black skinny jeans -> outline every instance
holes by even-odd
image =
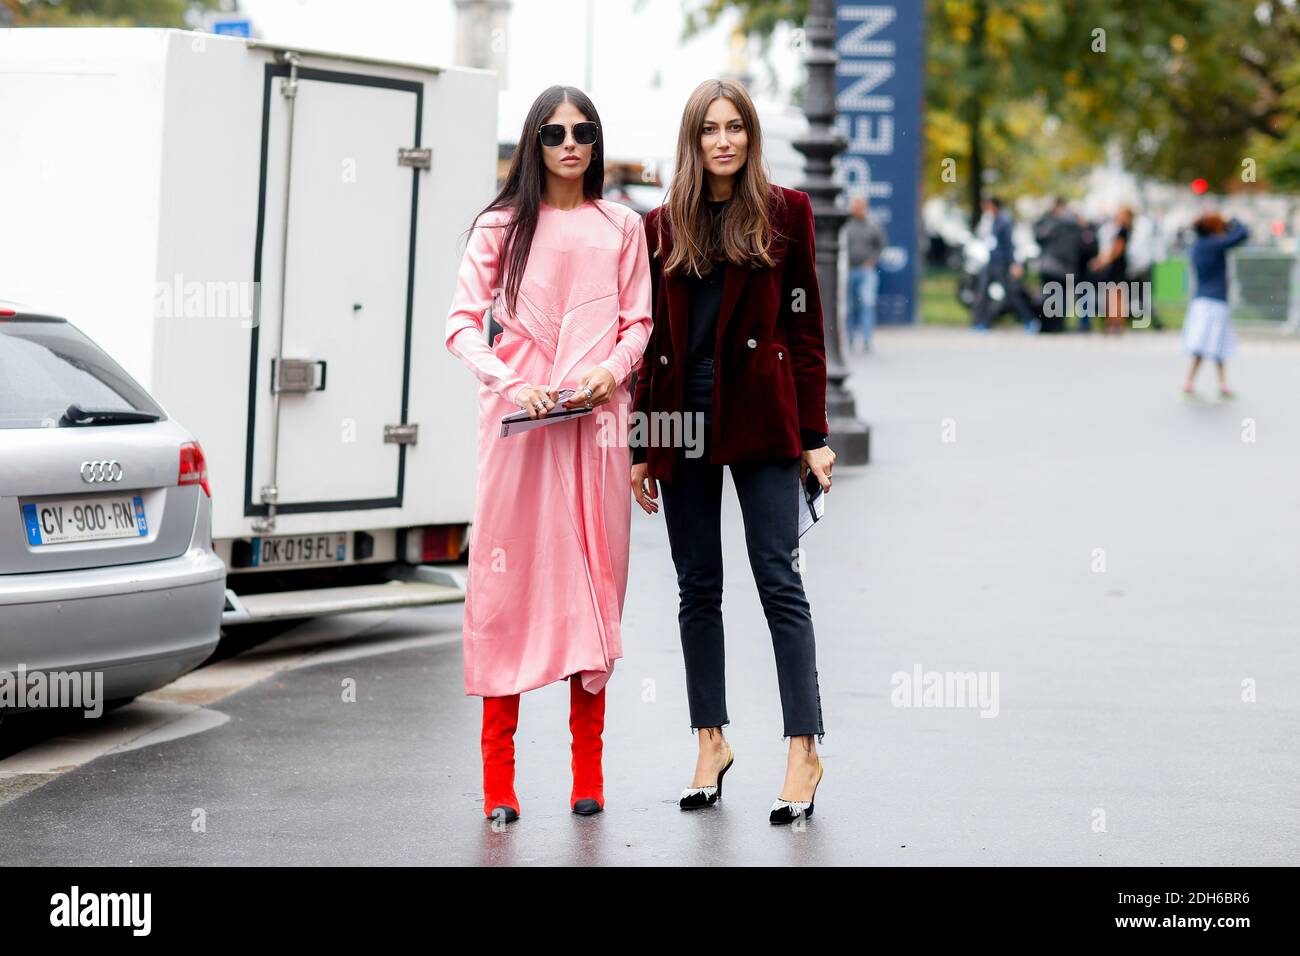
[[[720,519],[724,467],[730,467],[742,511],[748,554],[774,647],[785,736],[824,734],[815,655],[815,638],[809,606],[796,565],[798,542],[799,458],[743,462],[727,466],[710,464],[711,430],[712,362],[693,363],[688,370],[685,411],[704,413],[706,424],[703,454],[692,459],[679,450],[676,479],[660,482],[666,524],[679,587],[679,624],[686,672],[691,728],[720,727],[729,723],[725,699],[724,642],[722,609],[723,562]]]

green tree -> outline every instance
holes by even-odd
[[[1098,131],[1119,146],[1130,169],[1178,182],[1203,177],[1220,191],[1240,181],[1243,160],[1259,154],[1281,173],[1292,159],[1279,146],[1296,136],[1300,50],[1300,12],[1293,0],[1141,0],[1120,6],[1103,0],[1060,0],[1064,29],[1048,39],[1048,57],[1085,63],[1087,70],[1065,116]],[[1099,27],[1105,30],[1106,52],[1080,58],[1086,36]]]
[[[193,8],[219,9],[219,0],[0,0],[0,24],[15,26],[111,26],[187,27],[186,13]]]
[[[940,177],[943,160],[956,161],[958,184],[970,206],[972,219],[976,218],[987,181],[1014,192],[1024,188],[1055,190],[1063,188],[1068,178],[1100,158],[1100,144],[1057,122],[1049,110],[1066,89],[1059,77],[1059,62],[1037,54],[1058,19],[1055,2],[1020,0],[926,0],[925,154],[923,184],[929,194],[952,188]],[[732,11],[738,14],[738,27],[766,43],[778,24],[801,25],[807,14],[807,0],[703,0],[689,11],[688,34]],[[1053,130],[1044,143],[1043,129]]]
[[[1041,0],[926,0],[925,169],[935,171],[922,177],[928,194],[953,188],[938,176],[942,159],[956,160],[959,187],[975,216],[989,182],[1005,193],[1063,191],[1114,142],[1133,171],[1175,181],[1206,178],[1217,191],[1240,184],[1244,160],[1254,160],[1260,179],[1277,188],[1300,189],[1300,6],[1293,0]],[[736,11],[742,30],[765,39],[779,23],[801,24],[808,10],[802,0],[699,0],[691,10],[690,30]]]
[[[981,200],[991,182],[1002,192],[1061,191],[1067,182],[1100,158],[1100,144],[1060,120],[1057,112],[1072,92],[1072,78],[1058,59],[1043,56],[1044,41],[1062,28],[1058,4],[1017,0],[929,0],[926,6],[926,167],[932,174],[921,177],[928,193],[943,192],[947,187],[938,175],[941,161],[954,159],[973,223],[979,216]]]

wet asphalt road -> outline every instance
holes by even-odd
[[[873,355],[852,358],[860,413],[872,423],[875,459],[867,470],[838,472],[826,519],[805,538],[827,736],[821,748],[826,768],[814,818],[798,830],[770,827],[765,815],[782,782],[784,754],[772,651],[745,555],[739,510],[729,483],[724,518],[729,705],[736,758],[719,808],[686,814],[675,803],[694,766],[675,616],[675,582],[661,519],[635,513],[624,648],[608,695],[605,814],[581,819],[568,812],[567,689],[562,683],[524,695],[517,744],[521,821],[496,833],[480,813],[479,700],[462,695],[459,604],[358,617],[284,635],[301,653],[293,665],[190,713],[168,733],[26,784],[1,761],[0,864],[1038,864],[1105,865],[1294,864],[1300,861],[1300,646],[1295,615],[1300,534],[1300,346],[1246,343],[1234,370],[1241,399],[1190,405],[1176,397],[1182,362],[1172,338],[1133,335],[1120,342],[883,329]],[[916,670],[997,675],[996,703],[983,707],[894,707],[892,677]],[[341,700],[346,680],[356,681],[356,702]]]

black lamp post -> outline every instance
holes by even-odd
[[[805,179],[799,188],[811,196],[815,225],[816,263],[823,310],[827,367],[827,411],[830,434],[828,440],[840,464],[866,464],[870,458],[870,428],[856,417],[855,401],[844,385],[849,373],[840,348],[838,277],[839,233],[848,214],[835,203],[842,189],[833,179],[833,158],[847,148],[847,143],[834,127],[836,105],[835,0],[811,0],[805,27],[805,62],[808,70],[804,108],[808,123],[807,136],[792,143],[805,157]]]

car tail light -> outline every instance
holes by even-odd
[[[428,562],[458,558],[461,550],[461,533],[463,526],[459,525],[437,525],[422,528],[421,557],[422,562]]]
[[[199,484],[207,496],[211,497],[206,461],[200,446],[197,442],[187,442],[181,445],[180,454],[178,485]]]

